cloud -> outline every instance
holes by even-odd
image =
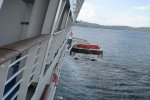
[[[81,10],[79,15],[78,20],[80,20],[88,22],[95,23],[103,25],[119,25],[137,27],[150,27],[150,19],[148,15],[146,16],[139,14],[135,14],[133,11],[132,13],[129,11],[122,13],[122,11],[116,11],[112,10],[110,11],[109,9],[109,11],[104,8],[100,7],[102,6],[97,6],[95,5],[91,2],[85,2]],[[145,10],[147,9],[150,9],[147,4],[147,6],[146,6],[142,8],[142,6],[139,8]]]
[[[106,17],[108,16],[105,16],[105,12],[106,13],[101,6],[97,6],[94,4],[90,2],[85,2],[83,5],[83,6],[78,17],[78,20],[87,21],[88,22],[101,24],[99,22],[105,23],[104,22],[107,18]]]
[[[78,20],[88,21],[90,22],[94,22],[98,19],[96,19],[97,14],[95,13],[96,11],[96,7],[94,7],[90,2],[86,2],[84,3],[79,15]]]
[[[134,8],[134,9],[139,10],[150,10],[150,4],[147,5],[135,7]]]
[[[137,27],[145,27],[150,26],[150,21],[149,17],[143,16],[137,16],[139,15],[136,16],[120,18],[114,19],[116,18],[112,19],[109,19],[109,22],[107,22],[113,25],[123,25]]]

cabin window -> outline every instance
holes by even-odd
[[[0,10],[1,8],[3,1],[4,0],[0,0]]]
[[[88,49],[80,49],[72,48],[71,52],[72,51],[73,52],[80,53],[89,54],[90,53]]]
[[[82,49],[72,48],[72,50],[70,51],[77,53],[90,54],[99,55],[100,53],[100,51],[91,50],[87,49]]]
[[[34,4],[35,2],[35,0],[22,0],[25,2],[29,4]]]
[[[100,51],[90,50],[90,54],[92,54],[99,55],[100,53]]]

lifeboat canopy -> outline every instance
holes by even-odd
[[[78,45],[77,43],[77,48],[92,49],[100,49],[100,46],[96,44],[85,44],[79,43]]]

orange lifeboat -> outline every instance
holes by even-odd
[[[77,48],[92,49],[100,49],[99,45],[93,44],[77,44]]]
[[[103,57],[103,52],[102,48],[98,45],[96,44],[82,43],[78,43],[74,45],[73,45],[70,51],[70,55],[71,55],[76,59],[84,58],[88,58],[92,60],[92,61],[97,60],[98,60],[98,59]]]

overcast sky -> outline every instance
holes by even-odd
[[[81,20],[89,22],[96,23],[104,25],[123,25],[137,27],[150,27],[150,0],[85,0],[85,1],[79,15],[78,20]],[[3,0],[0,0],[0,7],[1,9],[1,5]]]
[[[85,1],[79,15],[78,20],[81,20],[89,22],[96,23],[104,25],[122,25],[138,27],[150,27],[150,0],[85,0]]]

